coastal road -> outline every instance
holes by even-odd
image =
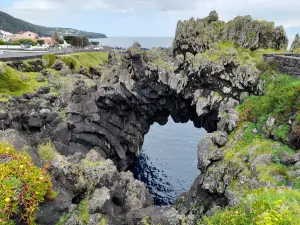
[[[29,59],[31,58],[40,57],[46,54],[66,54],[74,52],[72,49],[68,49],[68,51],[61,51],[49,52],[43,51],[45,52],[39,51],[40,52],[24,51],[3,51],[3,53],[0,49],[0,61],[4,61],[19,60]]]

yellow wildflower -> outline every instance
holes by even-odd
[[[5,197],[5,202],[10,202],[10,198],[8,196],[6,199]]]

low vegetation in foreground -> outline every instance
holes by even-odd
[[[25,224],[31,225],[35,224],[35,219],[34,215],[38,210],[39,204],[45,200],[50,200],[56,198],[56,193],[53,191],[51,179],[46,169],[41,169],[34,165],[29,154],[16,152],[12,146],[6,143],[0,143],[0,220],[0,224],[4,224],[11,225],[15,224],[11,217],[22,214],[22,219]]]
[[[252,224],[259,225],[299,225],[300,223],[299,219],[300,209],[300,192],[296,190],[284,188],[265,188],[254,190],[244,195],[243,200],[236,206],[218,212],[212,217],[204,217],[204,223],[207,225],[248,225]]]

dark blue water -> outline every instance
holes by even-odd
[[[134,42],[139,42],[143,48],[148,48],[150,49],[154,47],[171,47],[174,38],[172,37],[107,37],[109,38],[92,39],[90,40],[97,41],[103,46],[116,47],[127,48],[131,47]]]
[[[170,118],[167,124],[163,126],[156,124],[152,125],[148,134],[146,134],[144,143],[141,155],[137,161],[132,171],[135,175],[135,177],[145,183],[153,196],[156,204],[159,205],[165,205],[172,204],[181,193],[188,190],[188,189],[196,177],[200,172],[197,168],[197,146],[199,142],[206,133],[204,129],[195,128],[192,122],[189,122],[184,124],[176,123]]]

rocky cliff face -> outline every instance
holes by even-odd
[[[260,48],[287,49],[288,39],[282,26],[276,27],[274,26],[274,22],[258,21],[251,18],[251,16],[239,16],[232,20],[226,23],[219,20],[217,12],[213,11],[208,16],[203,19],[196,19],[192,18],[183,22],[179,21],[177,25],[174,42],[173,43],[173,51],[174,55],[190,53],[195,54],[204,52],[209,49],[213,43],[220,41],[229,41],[237,44],[244,48],[248,48],[252,50]]]
[[[258,71],[250,66],[246,68],[237,64],[233,61],[228,62],[215,62],[203,61],[200,66],[195,67],[184,61],[176,61],[176,73],[161,70],[150,62],[146,63],[142,55],[129,52],[123,56],[121,65],[114,68],[118,75],[114,76],[116,80],[106,84],[89,87],[80,82],[73,92],[68,107],[68,126],[67,131],[69,139],[61,140],[61,135],[54,136],[54,141],[60,143],[57,147],[59,151],[69,154],[68,147],[73,142],[91,148],[100,148],[108,158],[113,159],[121,169],[126,169],[139,153],[143,140],[144,135],[148,132],[151,124],[156,121],[163,123],[170,114],[176,121],[187,121],[191,118],[198,127],[204,127],[210,132],[215,130],[226,131],[232,131],[236,125],[237,115],[233,108],[238,105],[241,94],[257,91],[258,77]]]

